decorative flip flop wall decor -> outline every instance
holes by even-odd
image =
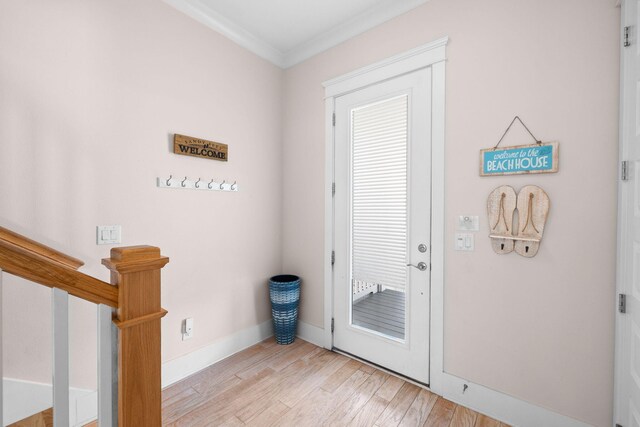
[[[533,185],[529,185],[522,188],[516,197],[515,190],[509,186],[502,186],[497,188],[490,193],[487,203],[491,241],[493,250],[499,254],[505,254],[514,251],[523,257],[533,257],[537,254],[543,234],[550,206],[550,199],[542,188]],[[514,219],[514,210],[518,210],[518,221]]]
[[[550,206],[550,201],[548,196],[542,188],[533,185],[529,185],[522,188],[518,194],[517,207],[521,219],[515,243],[515,251],[520,255],[526,257],[532,257],[537,254],[547,218]]]
[[[497,188],[489,195],[488,202],[488,212],[492,246],[494,251],[499,254],[506,254],[512,252],[514,248],[514,242],[511,238],[513,235],[513,218],[516,207],[517,197],[515,190],[510,186],[505,185]]]

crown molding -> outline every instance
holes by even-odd
[[[410,0],[402,2],[390,2],[383,4],[342,23],[286,52],[281,51],[257,37],[253,34],[205,5],[198,0],[162,0],[166,3],[201,23],[218,32],[260,57],[269,61],[280,68],[289,68],[354,37],[372,28],[411,10],[425,3],[430,0]]]
[[[385,80],[389,78],[432,65],[446,60],[446,53],[445,48],[449,40],[448,35],[441,38],[361,68],[321,83],[325,89],[325,98],[334,97],[379,81]]]
[[[316,55],[348,40],[415,8],[425,3],[430,0],[412,0],[404,2],[391,2],[383,4],[338,25],[291,50],[285,53],[284,58],[284,69],[298,64]]]
[[[263,41],[248,31],[203,4],[197,0],[162,0],[166,3],[170,5],[194,19],[221,34],[260,57],[269,61],[280,68],[284,68],[285,59],[283,53],[269,44]]]

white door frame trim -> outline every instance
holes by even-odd
[[[331,329],[331,320],[333,316],[333,271],[331,263],[331,254],[334,249],[333,229],[334,225],[333,197],[334,167],[334,133],[333,118],[335,97],[405,74],[427,67],[432,67],[432,126],[431,133],[432,155],[431,252],[430,349],[430,389],[442,393],[443,376],[444,289],[444,155],[445,133],[445,65],[448,36],[432,42],[325,82],[325,149],[325,248],[324,271],[324,347],[330,350],[333,346],[333,339]]]

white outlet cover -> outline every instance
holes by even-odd
[[[189,339],[193,337],[193,318],[188,318],[183,320],[182,337],[182,341]]]

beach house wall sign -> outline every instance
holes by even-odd
[[[540,142],[535,144],[519,146],[514,146],[502,148],[493,148],[480,150],[480,176],[486,176],[520,174],[553,173],[558,172],[558,142],[550,142],[544,143]]]

